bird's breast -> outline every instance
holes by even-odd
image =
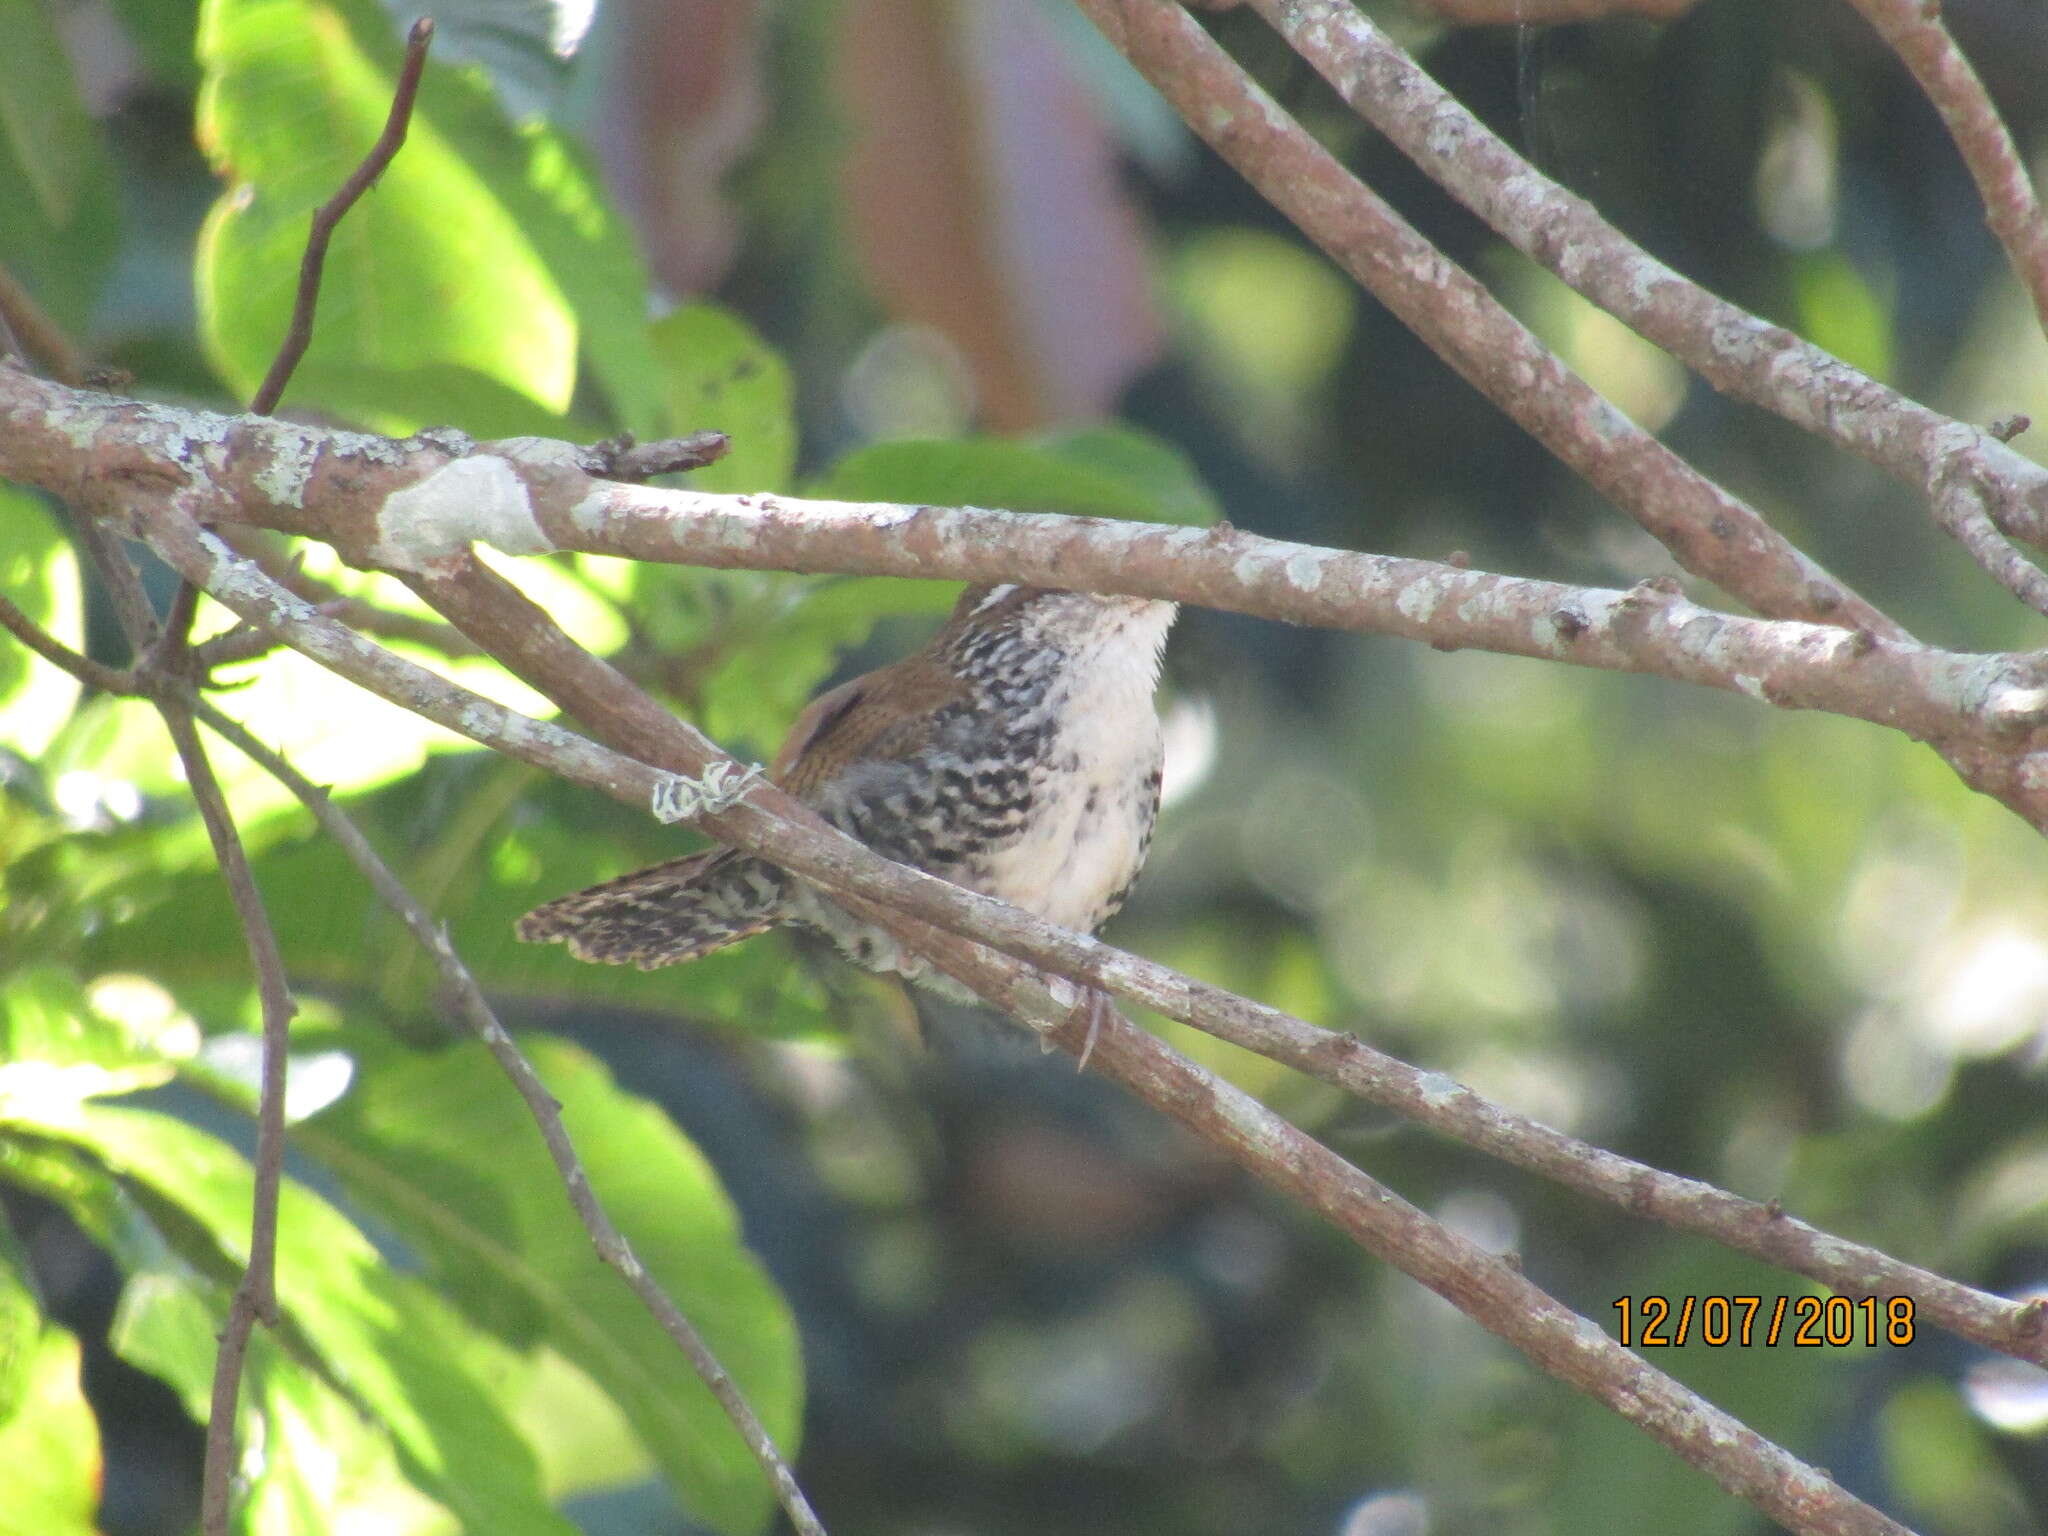
[[[1027,771],[1029,809],[1010,836],[988,848],[966,873],[965,882],[1068,928],[1090,932],[1116,910],[1142,862],[1156,817],[1162,750],[1161,731],[1150,699],[1150,677],[1085,676],[1049,702],[1045,741]]]

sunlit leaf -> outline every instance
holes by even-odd
[[[0,590],[43,630],[75,651],[81,647],[83,625],[81,595],[75,556],[45,508],[29,493],[0,482]],[[35,656],[11,638],[0,646],[0,747],[32,759],[44,751],[69,714],[80,693],[80,684],[67,673]]]
[[[261,1329],[251,1339],[243,1377],[239,1419],[252,1447],[240,1460],[242,1478],[234,1511],[236,1529],[250,1536],[352,1530],[387,1532],[392,1536],[452,1536],[459,1528],[449,1514],[405,1481],[395,1465],[390,1441],[312,1368],[290,1357]],[[108,1342],[123,1359],[167,1382],[177,1391],[194,1421],[205,1422],[224,1304],[220,1287],[166,1267],[137,1274],[125,1286]]]
[[[1038,445],[1068,463],[1098,469],[1151,499],[1146,520],[1185,524],[1209,524],[1220,516],[1221,506],[1184,451],[1163,437],[1126,424],[1114,423],[1047,438]]]
[[[583,344],[628,423],[644,429],[652,414],[638,264],[577,153],[540,124],[514,128],[473,73],[430,67],[406,146],[372,193],[356,205],[332,239],[313,348],[295,388],[392,431],[446,419],[483,434],[559,428],[575,382],[578,347]],[[201,240],[199,282],[203,328],[217,366],[243,392],[254,388],[283,336],[310,212],[339,186],[380,131],[388,107],[398,49],[389,21],[370,0],[210,0],[202,19],[202,137],[235,185],[216,206]],[[487,393],[497,388],[528,398],[543,415]]]
[[[545,1487],[556,1500],[595,1490],[618,1489],[652,1481],[658,1470],[615,1401],[589,1376],[550,1347],[541,1346],[522,1361],[528,1369],[522,1384],[509,1384],[502,1400],[540,1459]]]
[[[1891,378],[1895,347],[1891,302],[1877,290],[1873,283],[1838,251],[1828,250],[1805,255],[1793,267],[1798,308],[1797,329],[1810,340],[1875,379]]]
[[[708,491],[741,492],[786,489],[794,466],[796,441],[792,385],[786,363],[739,317],[713,304],[694,304],[678,309],[654,324],[651,333],[670,430],[681,433],[712,429],[728,434],[732,447],[725,458],[691,475],[691,485]]]
[[[70,1332],[44,1320],[9,1245],[0,1242],[0,1468],[0,1536],[93,1536],[102,1468],[98,1426],[82,1390],[79,1343]]]
[[[299,1130],[297,1140],[340,1176],[352,1197],[392,1226],[472,1319],[525,1349],[542,1340],[578,1366],[618,1404],[686,1507],[721,1530],[751,1530],[767,1510],[770,1493],[749,1453],[669,1340],[619,1278],[597,1259],[517,1095],[479,1045],[422,1056],[364,1041],[356,1091]],[[735,1215],[710,1168],[656,1107],[619,1092],[603,1068],[572,1046],[537,1036],[524,1045],[562,1110],[595,1190],[651,1272],[701,1330],[786,1451],[799,1423],[800,1383],[794,1328],[785,1304],[740,1241]]]
[[[342,792],[365,790],[418,770],[432,747],[455,748],[465,740],[419,715],[396,706],[296,652],[287,649],[245,665],[222,670],[221,677],[238,685],[220,704],[313,781]],[[262,800],[282,802],[290,791],[252,786],[250,791]],[[535,695],[515,684],[511,689],[521,704],[531,705]],[[503,669],[490,668],[485,672],[503,680]],[[251,802],[238,796],[237,806],[245,810]],[[224,759],[237,755],[223,749],[218,755]]]
[[[619,424],[646,435],[659,429],[653,364],[645,331],[645,276],[632,241],[604,200],[585,155],[542,121],[513,123],[479,71],[429,64],[407,143],[376,189],[353,209],[333,239],[314,346],[292,388],[390,430],[448,421],[483,435],[586,435],[589,425],[564,421],[579,349],[616,407]],[[217,205],[201,249],[200,290],[210,343],[239,388],[251,387],[281,339],[309,211],[337,188],[383,125],[400,51],[391,18],[371,0],[209,0],[201,42],[209,83],[202,101],[202,136],[241,184]]]
[[[287,1180],[282,1193],[277,1262],[279,1304],[308,1350],[390,1437],[405,1475],[428,1495],[444,1503],[472,1529],[566,1536],[571,1528],[548,1508],[531,1451],[514,1432],[492,1394],[491,1373],[504,1348],[468,1327],[423,1285],[393,1270],[354,1226],[295,1180]],[[246,1257],[252,1184],[250,1166],[233,1148],[181,1122],[150,1111],[87,1105],[42,1106],[15,1101],[0,1107],[0,1126],[58,1139],[89,1152],[126,1183],[181,1243],[180,1251],[221,1283]],[[199,1233],[211,1251],[191,1247]]]
[[[75,977],[51,965],[20,970],[0,983],[0,1117],[11,1112],[4,1106],[21,1099],[82,1099],[129,1092],[168,1082],[175,1072],[171,1057],[158,1049],[158,1042],[97,1009]]]

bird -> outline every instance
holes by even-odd
[[[820,695],[801,713],[768,773],[771,780],[844,832],[891,859],[1022,908],[1063,927],[1091,934],[1121,908],[1145,860],[1159,809],[1164,737],[1154,701],[1165,640],[1179,610],[1173,602],[1011,584],[970,586],[923,649]],[[652,968],[689,961],[785,923],[823,931],[855,964],[915,980],[953,997],[970,996],[878,927],[855,919],[818,891],[762,858],[727,848],[671,859],[550,901],[517,920],[516,933],[525,942],[561,942],[577,960]],[[1089,994],[1089,1049],[1108,1002]]]

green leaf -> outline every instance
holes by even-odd
[[[91,178],[107,176],[97,129],[80,98],[71,64],[56,33],[50,9],[36,0],[0,0],[0,35],[8,38],[7,67],[0,71],[0,131],[34,194],[39,208],[52,226],[67,227],[79,212],[81,187]]]
[[[121,241],[121,222],[112,179],[90,176],[76,188],[76,212],[67,224],[56,224],[44,213],[22,164],[0,143],[0,251],[0,259],[56,323],[74,337],[88,333],[105,280]]]
[[[1135,427],[1119,423],[1076,431],[1047,441],[1042,445],[1065,462],[1102,471],[1149,498],[1153,508],[1146,520],[1205,526],[1221,516],[1221,506],[1186,454],[1171,441]]]
[[[597,1259],[521,1101],[480,1044],[422,1056],[368,1040],[361,1045],[359,1083],[347,1097],[297,1130],[296,1140],[342,1179],[352,1198],[393,1227],[471,1320],[523,1350],[544,1342],[582,1370],[617,1403],[689,1512],[724,1531],[754,1530],[770,1508],[770,1489],[736,1433],[672,1344],[619,1277]],[[801,1377],[794,1326],[785,1303],[742,1243],[731,1205],[707,1163],[658,1108],[619,1091],[602,1065],[567,1043],[537,1036],[522,1043],[561,1108],[595,1191],[649,1270],[702,1332],[787,1453],[800,1423]]]
[[[1213,521],[1218,508],[1182,455],[1173,447],[1133,428],[1115,426],[1033,444],[1001,439],[891,441],[867,446],[844,457],[808,488],[811,495],[832,499],[964,506],[1191,524]]]
[[[335,232],[311,350],[292,391],[391,430],[449,421],[479,434],[587,434],[579,422],[564,422],[579,349],[612,402],[618,425],[645,435],[659,431],[659,398],[647,332],[647,275],[631,233],[606,204],[587,155],[539,120],[512,124],[482,71],[429,64],[404,150]],[[217,364],[238,387],[251,390],[283,337],[309,214],[339,187],[382,129],[401,52],[387,13],[371,0],[208,0],[200,42],[208,73],[200,127],[214,157],[239,182],[215,208],[201,243],[201,312]]]
[[[83,630],[82,596],[74,553],[43,505],[31,494],[0,482],[0,592],[4,592],[34,623],[74,650],[81,647]],[[67,672],[37,657],[10,638],[0,646],[0,746],[33,760],[48,746],[76,704],[81,687]]]
[[[174,1074],[172,1063],[157,1047],[169,1036],[161,1031],[154,1038],[96,1010],[74,975],[46,964],[17,972],[0,984],[0,1118],[9,1102],[22,1098],[83,1100],[90,1097],[125,1093],[166,1083]]]
[[[649,565],[638,572],[635,607],[647,645],[668,661],[684,708],[707,733],[739,750],[770,758],[795,716],[833,670],[844,652],[865,642],[880,621],[896,615],[941,615],[958,590],[934,583],[885,578],[820,580],[771,572],[707,571]]]
[[[0,259],[58,325],[75,336],[87,331],[99,292],[121,239],[114,179],[102,145],[101,131],[83,106],[71,65],[53,25],[54,9],[38,0],[0,0],[0,181]]]
[[[731,450],[723,460],[691,474],[691,486],[716,493],[786,490],[794,469],[796,445],[792,384],[786,363],[741,318],[714,304],[693,304],[675,310],[649,328],[670,432],[718,430],[731,437]]]
[[[379,182],[334,232],[313,344],[294,395],[348,410],[389,431],[447,419],[479,433],[562,430],[582,345],[629,429],[647,430],[656,414],[644,322],[644,278],[629,240],[601,198],[583,157],[544,125],[512,126],[479,73],[429,66],[406,144]],[[377,136],[387,113],[400,50],[387,17],[371,0],[207,0],[199,42],[207,76],[199,110],[202,139],[233,186],[215,207],[201,236],[198,282],[203,332],[215,364],[239,391],[253,391],[284,334],[310,213],[339,187]]]
[[[355,421],[383,425],[393,433],[410,432],[422,425],[453,424],[480,438],[539,436],[588,441],[604,435],[602,427],[549,408],[521,390],[462,363],[429,361],[392,366],[309,355],[295,372],[288,392],[293,399],[318,400],[326,409]],[[323,302],[315,334],[326,335],[329,312]]]
[[[94,1531],[102,1464],[97,1425],[81,1386],[79,1344],[67,1330],[45,1321],[8,1244],[0,1248],[0,1468],[0,1536],[90,1536]]]
[[[119,15],[124,33],[142,55],[146,69],[161,82],[188,94],[198,83],[199,73],[194,49],[200,0],[112,0],[114,10]]]
[[[1883,294],[1838,250],[1822,250],[1802,255],[1792,268],[1800,332],[1862,372],[1880,380],[1892,378],[1895,348],[1892,296]]]
[[[477,64],[488,74],[509,115],[518,120],[550,115],[569,81],[571,60],[595,14],[588,0],[450,0],[435,0],[432,10],[436,25],[434,51],[440,61]]]
[[[444,1536],[458,1529],[447,1511],[408,1485],[397,1470],[390,1441],[314,1371],[293,1360],[260,1329],[251,1338],[242,1381],[240,1420],[262,1451],[243,1457],[234,1526],[242,1533],[318,1533],[354,1527],[397,1536]],[[139,1272],[125,1288],[110,1332],[110,1344],[122,1358],[174,1386],[195,1422],[206,1421],[218,1337],[225,1315],[225,1289],[168,1268]]]
[[[456,70],[429,69],[430,92],[423,87],[420,111],[459,149],[480,181],[503,203],[572,307],[586,367],[610,401],[616,426],[646,438],[663,431],[658,370],[648,332],[648,279],[635,234],[607,201],[591,155],[567,136],[534,119],[511,122],[481,69]],[[385,14],[366,0],[346,0],[359,36]],[[514,328],[525,322],[514,312],[502,318]]]
[[[388,1435],[407,1478],[477,1532],[570,1536],[570,1527],[548,1507],[531,1450],[514,1431],[495,1396],[495,1379],[510,1358],[502,1345],[468,1327],[422,1284],[393,1270],[360,1232],[328,1204],[291,1179],[281,1195],[277,1264],[279,1305],[306,1357]],[[246,1159],[212,1136],[155,1112],[45,1098],[15,1097],[0,1104],[0,1127],[81,1147],[126,1184],[165,1239],[195,1270],[222,1288],[246,1258],[253,1180]],[[191,1397],[190,1381],[173,1381]]]

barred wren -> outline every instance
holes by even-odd
[[[824,694],[801,715],[770,772],[772,780],[876,852],[1077,930],[1092,931],[1120,908],[1148,852],[1159,803],[1163,740],[1152,701],[1164,640],[1178,610],[1172,603],[1006,585],[968,589],[945,624],[921,651]],[[789,921],[825,931],[857,964],[930,981],[924,963],[774,865],[731,848],[667,861],[547,903],[519,919],[517,934],[526,941],[562,941],[579,960],[650,968],[686,961]]]

